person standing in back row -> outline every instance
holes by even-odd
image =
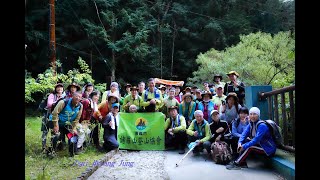
[[[239,104],[242,106],[244,106],[245,91],[245,87],[244,83],[237,79],[239,76],[239,74],[235,71],[231,71],[225,75],[229,76],[228,77],[230,81],[227,82],[224,87],[224,94],[227,95],[231,92],[235,92],[236,93],[239,100]]]

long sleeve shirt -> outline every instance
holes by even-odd
[[[198,130],[196,129],[199,129],[198,133],[198,137],[201,143],[202,143],[209,140],[211,136],[211,133],[208,122],[205,120],[202,121],[201,124],[198,124],[196,120],[194,119],[191,123],[189,127],[186,132],[187,132],[188,135],[193,136],[194,136],[194,132]]]
[[[178,114],[174,119],[171,117],[167,118],[165,122],[164,129],[167,130],[169,128],[174,128],[173,133],[176,133],[180,131],[185,131],[186,129],[186,122],[184,117]]]

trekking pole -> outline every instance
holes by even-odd
[[[176,162],[176,167],[178,167],[178,164],[181,163],[184,158],[198,145],[194,142],[194,146],[193,144],[192,148],[190,148],[190,149],[183,157],[177,164]]]

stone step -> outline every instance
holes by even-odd
[[[290,153],[280,149],[277,149],[275,156],[271,158],[271,168],[273,169],[280,174],[285,178],[289,180],[294,179],[295,179],[295,155],[292,153]]]

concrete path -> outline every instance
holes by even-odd
[[[283,180],[283,178],[274,172],[265,168],[263,162],[255,162],[249,159],[248,164],[249,168],[245,168],[240,170],[227,170],[224,165],[217,165],[210,159],[206,159],[206,155],[205,153],[195,156],[191,152],[176,168],[176,163],[185,155],[178,154],[178,150],[162,151],[126,151],[121,150],[116,154],[107,162],[96,170],[87,180],[110,179],[129,179],[152,180],[216,180],[214,179],[230,180]]]
[[[200,154],[199,156],[194,156],[191,151],[184,160],[176,168],[176,163],[180,161],[180,159],[185,155],[181,155],[176,151],[165,151],[165,159],[164,163],[165,169],[171,180],[199,180],[200,177],[203,180],[212,180],[216,179],[229,180],[273,180],[284,179],[274,172],[268,169],[265,169],[263,162],[255,162],[249,159],[247,163],[249,168],[244,168],[240,170],[227,170],[225,165],[219,165],[214,163],[211,159],[207,159],[207,153]]]

